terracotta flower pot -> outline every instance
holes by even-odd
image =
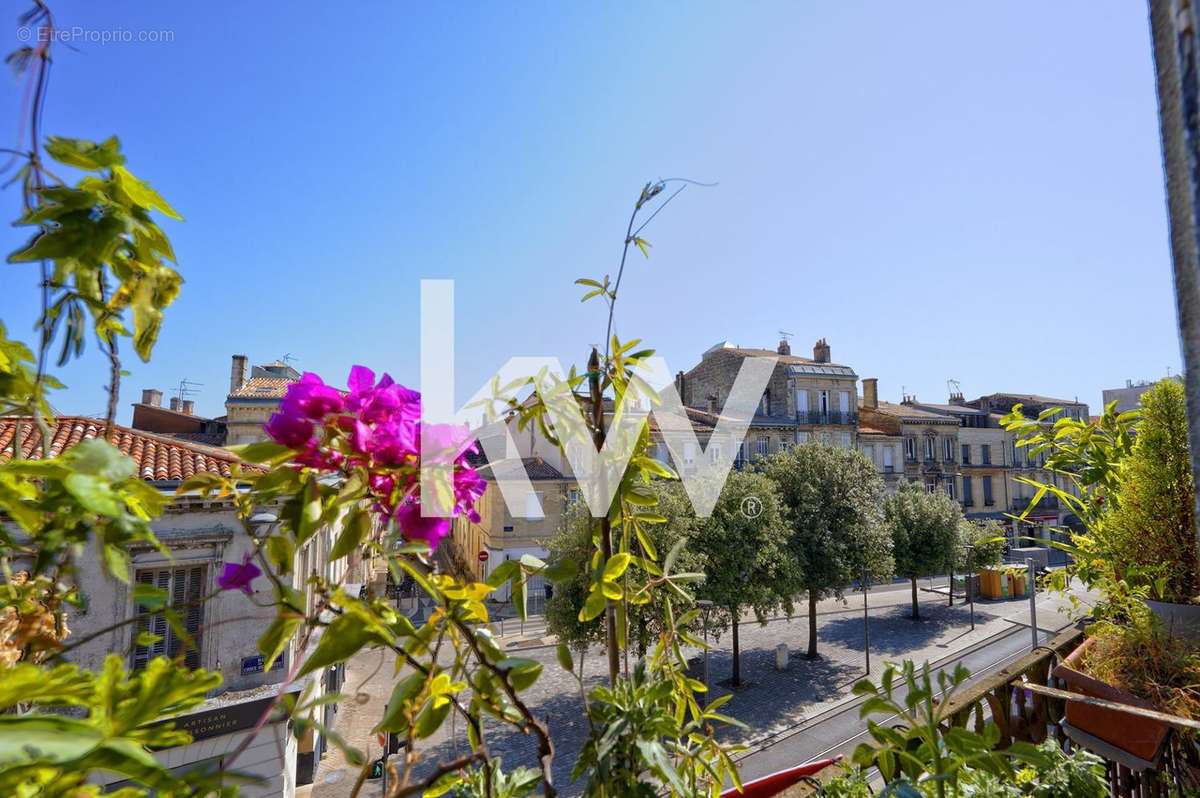
[[[1143,760],[1156,761],[1160,753],[1169,728],[1163,723],[1110,709],[1067,701],[1066,706],[1066,721],[1073,726]],[[1070,691],[1097,698],[1153,710],[1152,705],[1144,699],[1096,679],[1083,671],[1083,662],[1095,638],[1088,638],[1054,669],[1053,675],[1066,683]]]

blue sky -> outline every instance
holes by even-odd
[[[47,133],[96,138],[120,134],[133,172],[154,184],[187,219],[168,223],[186,281],[150,365],[128,358],[121,419],[144,386],[169,390],[184,377],[204,383],[197,410],[220,414],[233,352],[261,363],[292,352],[299,367],[340,383],[353,363],[363,363],[417,385],[419,279],[456,279],[459,400],[511,355],[549,354],[580,363],[603,336],[603,308],[579,303],[574,278],[614,272],[629,208],[644,181],[680,175],[720,185],[685,191],[646,231],[653,257],[632,259],[617,314],[620,334],[640,337],[684,370],[717,340],[771,347],[788,330],[797,355],[827,337],[835,359],[880,380],[881,398],[899,400],[902,386],[925,401],[944,401],[949,377],[970,396],[1004,390],[1074,397],[1099,405],[1100,389],[1179,370],[1148,27],[1141,3],[455,3],[259,3],[215,12],[210,4],[55,2],[60,28],[172,31],[172,43],[88,43],[58,49],[45,125]],[[85,360],[61,372],[70,389],[54,399],[63,412],[101,413],[105,366],[91,345]],[[30,266],[4,266],[0,312],[11,333],[31,340],[36,280]],[[0,97],[3,145],[15,144],[18,83],[8,75]],[[12,188],[0,196],[7,219],[16,216],[19,198]],[[0,244],[10,252],[25,235],[5,227]],[[15,18],[3,34],[16,45]]]

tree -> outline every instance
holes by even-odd
[[[696,525],[693,549],[704,558],[705,581],[697,590],[697,598],[712,601],[716,611],[710,617],[719,631],[730,625],[732,631],[733,665],[731,684],[736,687],[741,684],[739,629],[740,614],[744,608],[751,608],[760,622],[765,624],[767,613],[781,606],[790,614],[794,595],[800,582],[797,561],[788,548],[788,531],[779,494],[774,484],[763,474],[733,471],[726,482],[710,517]]]
[[[963,519],[960,506],[944,492],[939,490],[928,491],[919,483],[902,481],[894,494],[885,497],[883,510],[886,527],[890,533],[896,573],[910,579],[912,588],[912,619],[920,620],[917,594],[917,578],[924,576],[932,576],[948,572],[954,563],[959,539],[959,526]]]
[[[606,643],[604,619],[598,616],[582,622],[579,613],[584,606],[590,589],[589,578],[590,563],[595,551],[595,524],[584,502],[576,502],[567,509],[561,530],[546,544],[549,551],[548,564],[574,573],[569,579],[555,583],[553,594],[546,602],[545,618],[548,631],[576,652],[584,652],[589,645]],[[693,536],[697,521],[680,483],[658,480],[653,483],[658,496],[657,512],[668,520],[664,523],[646,526],[646,535],[660,560],[682,540]],[[650,636],[660,629],[661,606],[658,600],[667,594],[655,594],[656,601],[646,604],[631,604],[628,611],[630,632],[640,654],[644,654],[649,645]],[[676,569],[682,571],[703,571],[703,557],[686,544],[676,553]],[[643,580],[645,575],[637,564],[631,564],[628,572],[635,582]],[[672,594],[677,607],[683,604],[678,595]],[[633,545],[641,552],[639,542]]]
[[[1127,578],[1154,583],[1155,593],[1168,601],[1186,603],[1195,599],[1200,592],[1195,524],[1195,501],[1188,442],[1187,410],[1184,389],[1177,381],[1167,378],[1142,395],[1142,416],[1136,427],[1136,438],[1131,455],[1124,467],[1113,511],[1102,521],[1102,536],[1107,542],[1114,557],[1124,564]]]
[[[817,602],[830,595],[841,597],[843,588],[861,576],[865,566],[875,579],[888,578],[892,572],[891,540],[883,526],[880,511],[883,486],[872,463],[856,451],[811,442],[776,453],[763,462],[762,469],[775,484],[786,509],[789,528],[788,547],[795,558],[800,576],[799,585],[807,593],[809,606],[809,637],[807,657],[817,657]]]
[[[958,526],[958,555],[956,559],[956,570],[966,572],[976,569],[998,566],[1002,561],[1006,542],[1004,529],[998,521],[990,519],[983,522],[963,519]]]

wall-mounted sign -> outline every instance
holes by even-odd
[[[193,742],[240,731],[251,728],[258,722],[264,713],[271,710],[275,702],[275,696],[267,696],[255,700],[218,707],[168,719],[162,723],[173,723],[175,728],[191,733]],[[280,721],[287,717],[282,712],[275,711],[275,718]],[[300,687],[293,685],[288,691],[297,691]]]
[[[254,655],[256,656],[246,657],[241,660],[241,675],[250,675],[256,673],[261,673],[264,669],[265,659],[263,655]],[[281,656],[276,658],[270,670],[275,671],[283,669],[283,657]]]
[[[490,555],[487,550],[479,550],[477,557],[480,562],[484,562],[488,561]]]

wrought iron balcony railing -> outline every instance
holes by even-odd
[[[827,425],[844,425],[851,426],[857,424],[858,416],[856,412],[850,411],[831,410],[827,411],[815,410],[811,411],[798,411],[796,415],[796,422],[802,424]]]

